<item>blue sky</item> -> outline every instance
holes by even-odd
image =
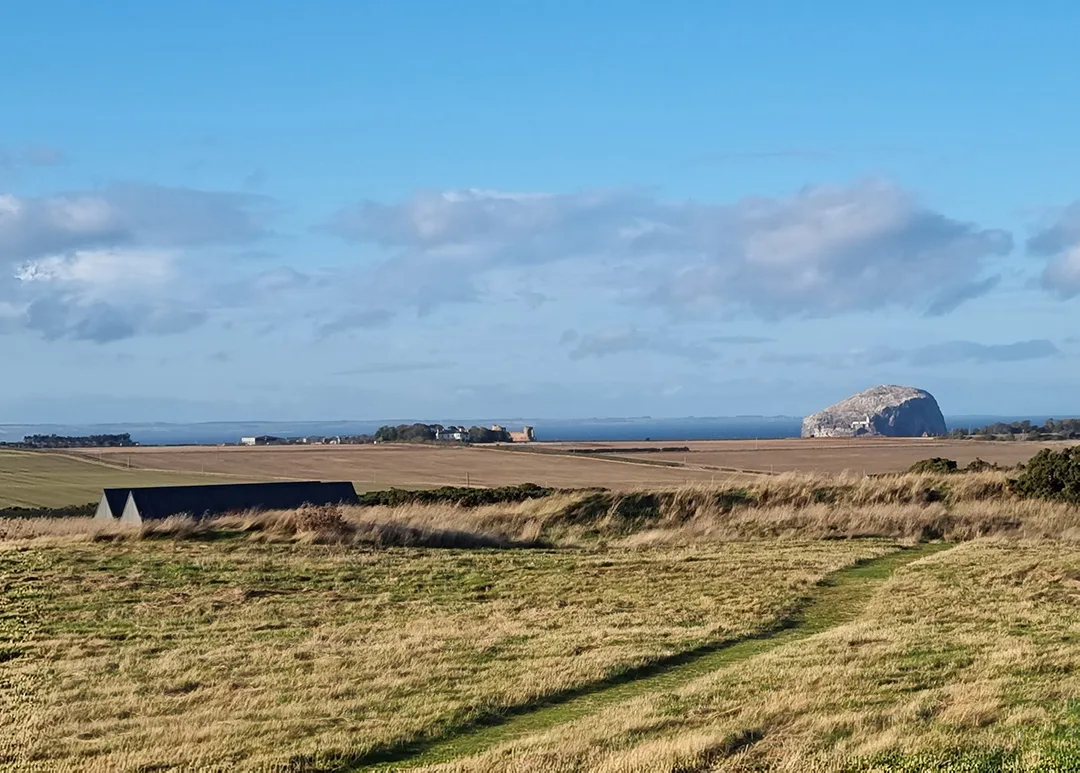
[[[905,383],[933,391],[946,413],[1080,413],[1080,202],[1078,4],[1062,2],[907,3],[505,2],[85,2],[39,0],[0,8],[0,231],[0,421],[165,421],[422,417],[803,414],[876,383]]]

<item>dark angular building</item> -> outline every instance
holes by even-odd
[[[136,525],[148,520],[158,520],[177,515],[187,515],[197,518],[254,510],[274,510],[293,509],[304,505],[359,504],[352,482],[289,481],[282,482],[222,484],[105,489],[96,516],[101,521],[115,521],[118,517],[121,523]]]

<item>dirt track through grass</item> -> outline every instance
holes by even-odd
[[[436,764],[483,752],[499,744],[546,730],[554,726],[596,713],[607,706],[629,700],[649,692],[674,689],[700,676],[854,620],[877,587],[901,567],[952,546],[945,543],[933,543],[905,549],[836,572],[815,588],[797,613],[758,635],[732,642],[722,642],[693,649],[578,689],[509,711],[482,724],[469,726],[452,735],[376,751],[352,760],[341,770],[407,769]]]

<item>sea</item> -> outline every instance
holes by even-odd
[[[381,425],[420,422],[446,425],[485,426],[498,424],[515,431],[525,425],[534,427],[537,441],[661,441],[735,439],[770,439],[799,437],[803,417],[787,416],[733,416],[727,417],[544,419],[510,418],[468,419],[364,420],[284,422],[264,421],[187,423],[23,424],[0,424],[0,442],[19,442],[25,435],[50,434],[69,436],[129,433],[133,440],[143,445],[211,445],[237,443],[244,436],[268,435],[280,437],[329,436],[373,434]],[[959,415],[945,418],[949,427],[974,428],[997,422],[1030,420],[1042,424],[1049,416]]]

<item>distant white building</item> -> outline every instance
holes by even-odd
[[[242,437],[240,440],[240,445],[251,446],[270,445],[283,443],[282,439],[274,436],[262,435],[263,436],[247,437]]]
[[[469,432],[463,427],[447,427],[437,431],[434,439],[438,441],[465,442],[469,441]]]

